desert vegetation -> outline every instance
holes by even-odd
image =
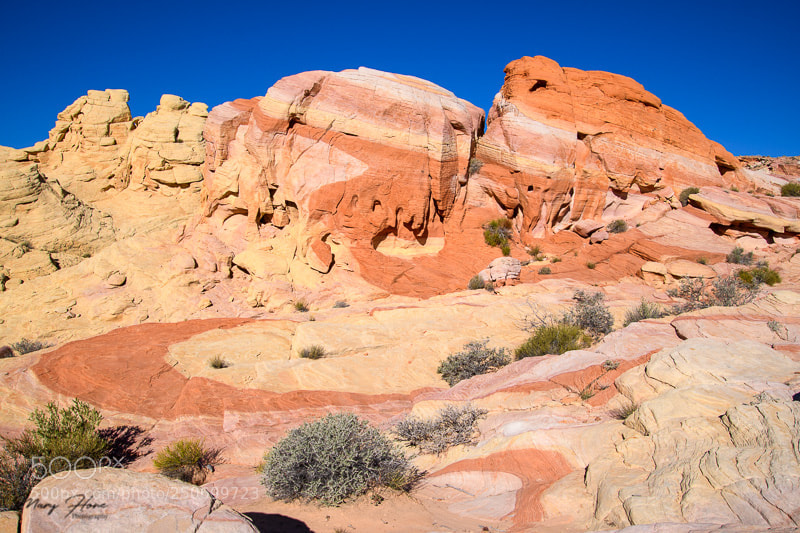
[[[229,367],[230,363],[223,358],[222,356],[216,355],[209,360],[209,366],[214,369],[221,369]]]
[[[154,459],[153,464],[161,474],[171,478],[199,485],[203,484],[209,471],[213,471],[213,468],[221,462],[220,456],[221,451],[217,449],[207,448],[202,439],[186,439],[177,441],[161,450]]]
[[[488,340],[469,342],[461,351],[447,357],[439,366],[437,371],[451,387],[460,381],[482,374],[494,371],[510,363],[510,357],[505,349],[487,348]]]
[[[622,233],[628,230],[628,225],[626,221],[621,219],[617,219],[608,224],[606,228],[609,233]]]
[[[271,498],[289,501],[297,499],[319,502],[324,505],[337,505],[379,487],[387,487],[399,490],[410,490],[421,475],[409,462],[398,448],[382,433],[354,414],[337,413],[304,424],[292,430],[267,453],[262,468],[262,482]]]
[[[800,196],[800,183],[794,182],[790,182],[785,184],[781,187],[781,196],[786,197],[796,197]]]
[[[726,257],[726,261],[733,264],[750,265],[754,262],[754,256],[752,251],[745,253],[742,247],[736,246]]]
[[[36,351],[49,347],[51,345],[41,341],[35,340],[30,340],[26,338],[23,338],[19,341],[11,344],[11,347],[18,355],[22,355]]]
[[[657,304],[648,301],[642,298],[639,304],[636,306],[627,310],[623,325],[627,326],[632,323],[647,319],[662,318],[660,317],[666,316],[664,310]]]
[[[320,345],[310,345],[312,346],[305,347],[300,350],[299,355],[301,358],[310,359],[314,360],[323,358],[326,354],[325,348]]]
[[[506,218],[498,218],[490,221],[483,226],[484,230],[484,240],[487,245],[500,248],[504,256],[508,256],[510,252],[509,240],[512,233],[512,229],[511,221]]]
[[[700,193],[700,189],[697,187],[689,187],[682,190],[679,195],[679,201],[682,206],[687,206],[689,201],[689,195]]]
[[[412,416],[407,417],[393,427],[393,432],[398,440],[409,446],[418,448],[422,454],[440,454],[453,446],[472,443],[477,431],[477,422],[486,415],[488,411],[474,407],[469,404],[457,406],[451,404],[439,410],[431,419],[422,419]]]

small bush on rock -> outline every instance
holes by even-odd
[[[748,270],[741,270],[737,272],[737,276],[743,283],[749,287],[756,287],[763,283],[772,286],[782,281],[780,275],[774,270],[770,269],[768,265],[764,264]]]
[[[796,197],[800,196],[800,183],[794,182],[784,184],[781,188],[781,196],[786,197]]]
[[[462,444],[468,444],[472,442],[476,432],[476,427],[478,420],[488,414],[486,410],[472,407],[469,403],[460,407],[449,405],[438,411],[432,419],[423,420],[412,416],[406,418],[394,426],[393,431],[399,440],[410,446],[419,448],[422,453],[435,454],[440,454],[451,447]]]
[[[544,266],[539,269],[538,273],[544,275],[548,275],[552,273],[551,269],[547,266]]]
[[[293,429],[266,454],[262,482],[266,487],[267,492],[272,498],[290,501],[295,499],[314,500],[326,505],[339,505],[349,498],[358,496],[373,488],[384,486],[396,487],[408,490],[420,476],[404,456],[381,432],[353,414],[333,414]]]
[[[624,326],[627,326],[632,323],[647,319],[660,318],[664,316],[664,312],[659,305],[649,302],[643,298],[638,305],[628,310],[627,310],[624,322]]]
[[[576,302],[570,310],[563,317],[562,322],[574,325],[583,330],[585,330],[598,339],[612,330],[614,321],[613,317],[604,302],[604,294],[600,292],[588,292],[579,290],[574,293],[573,298]]]
[[[538,327],[533,335],[514,352],[517,360],[527,357],[543,356],[549,354],[561,354],[568,351],[586,348],[591,345],[592,339],[577,325],[563,323],[555,323]]]
[[[313,346],[306,347],[300,350],[299,355],[302,358],[310,359],[315,360],[323,358],[326,354],[324,347],[319,345],[311,345]]]
[[[726,262],[734,264],[751,265],[754,260],[753,251],[745,253],[742,247],[736,246],[726,257]]]
[[[230,363],[221,356],[218,355],[213,357],[209,360],[209,366],[214,369],[221,369],[229,367]]]
[[[303,300],[299,300],[295,302],[294,303],[294,307],[296,311],[301,312],[307,312],[309,309],[308,304]]]
[[[628,225],[625,220],[617,219],[608,224],[606,228],[609,233],[622,233],[628,230]]]
[[[485,283],[482,277],[477,275],[470,279],[468,286],[468,290],[474,290],[481,289],[485,288]]]
[[[198,485],[204,484],[208,471],[213,471],[214,466],[220,464],[220,450],[214,449],[207,449],[201,439],[189,439],[185,440],[179,440],[161,450],[153,461],[154,466],[165,476]]]
[[[60,408],[53,402],[48,403],[43,410],[37,409],[30,415],[30,419],[34,424],[34,428],[25,430],[19,437],[6,440],[6,451],[29,458],[38,457],[47,468],[49,475],[72,468],[90,468],[109,451],[109,442],[99,434],[98,428],[103,416],[87,403],[75,399],[69,408]]]
[[[29,353],[43,349],[51,345],[35,340],[29,340],[26,338],[24,338],[19,341],[11,344],[11,348],[19,355],[23,355]]]
[[[335,302],[333,306],[335,308],[344,308],[349,307],[349,304],[345,301],[343,300],[339,300]]]
[[[493,220],[484,225],[484,238],[487,245],[495,247],[500,247],[503,245],[507,245],[508,241],[511,236],[511,221],[505,218]]]
[[[683,189],[679,195],[679,200],[682,206],[687,206],[689,201],[689,195],[700,193],[700,189],[697,187],[689,187],[684,189]]]
[[[758,283],[748,284],[738,274],[734,276],[723,276],[716,279],[713,283],[709,284],[700,279],[690,278],[682,279],[677,289],[671,289],[667,291],[670,297],[684,299],[684,303],[674,305],[671,313],[678,314],[714,306],[738,306],[752,301],[757,292]]]
[[[494,371],[510,363],[510,357],[506,350],[487,347],[488,340],[469,342],[461,351],[451,355],[441,362],[437,371],[451,387],[460,381],[482,374]]]

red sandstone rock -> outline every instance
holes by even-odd
[[[620,75],[561,67],[552,60],[537,55],[513,61],[506,68],[506,81],[489,114],[487,132],[479,142],[477,156],[484,164],[474,181],[505,210],[517,213],[519,230],[524,235],[542,236],[545,232],[561,230],[580,219],[610,217],[631,193],[651,193],[670,187],[677,191],[688,186],[720,185],[748,187],[748,179],[741,170],[741,163],[718,144],[709,140],[677,111],[667,106],[632,79]]]

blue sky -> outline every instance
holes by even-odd
[[[798,36],[800,1],[712,2],[704,1],[572,2],[441,2],[412,0],[401,2],[236,2],[150,2],[38,2],[32,5],[10,0],[0,10],[0,48],[4,72],[0,90],[0,145],[23,147],[45,138],[60,111],[89,89],[124,88],[130,92],[132,113],[139,116],[155,109],[162,92],[213,105],[237,98],[261,95],[279,78],[307,70],[339,70],[363,66],[427,78],[486,110],[502,84],[505,64],[524,55],[546,55],[564,66],[620,73],[634,78],[672,107],[679,109],[709,137],[721,143],[735,154],[800,155],[800,40]]]

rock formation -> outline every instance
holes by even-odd
[[[709,140],[679,112],[667,106],[632,79],[620,75],[561,67],[552,60],[537,55],[513,61],[505,68],[506,79],[489,112],[486,134],[481,138],[476,155],[479,171],[470,179],[495,200],[509,217],[515,217],[519,234],[537,236],[566,228],[582,219],[601,219],[625,218],[658,201],[667,200],[685,187],[711,185],[751,189],[755,185],[742,171],[742,164],[719,144]]]
[[[217,500],[206,490],[183,482],[171,480],[155,474],[135,473],[120,469],[106,468],[72,471],[63,476],[46,478],[34,488],[24,510],[20,530],[25,533],[44,531],[102,530],[107,531],[222,531],[253,533],[258,530],[249,519]]]

